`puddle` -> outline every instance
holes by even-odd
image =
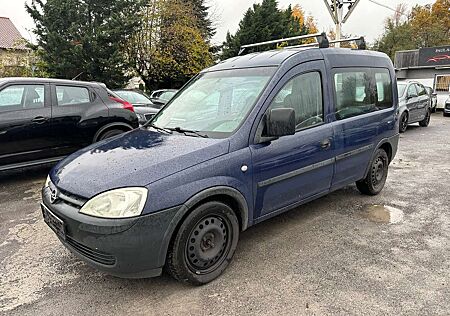
[[[403,222],[404,212],[399,209],[390,206],[378,205],[369,205],[364,207],[364,211],[363,216],[368,219],[374,222],[379,223],[384,223],[397,224]]]

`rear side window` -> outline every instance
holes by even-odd
[[[354,68],[356,69],[339,69],[334,72],[335,100],[336,100],[336,118],[340,120],[380,110],[392,107],[393,105],[392,82],[390,74],[388,69]]]
[[[12,111],[15,110],[32,109],[43,108],[45,104],[45,89],[44,85],[12,85],[7,87],[0,91],[0,112]]]
[[[65,106],[69,105],[89,103],[91,101],[90,96],[89,90],[83,87],[65,86],[56,86],[57,102],[58,106]]]
[[[301,74],[287,82],[287,83],[278,93],[270,105],[269,110],[277,108],[292,108],[295,110],[296,128],[298,130],[304,129],[324,122],[323,109],[323,105],[322,84],[321,77],[319,72],[311,72],[309,73]]]
[[[393,106],[393,101],[392,82],[390,74],[387,69],[374,69],[376,85],[376,107],[379,109],[384,109],[389,108]]]

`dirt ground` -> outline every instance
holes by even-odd
[[[279,315],[368,314],[448,315],[450,308],[450,118],[445,118],[439,113],[433,115],[431,125],[427,128],[412,126],[401,136],[399,152],[391,167],[386,187],[378,197],[362,196],[353,185],[251,228],[242,234],[234,260],[225,273],[217,280],[205,286],[193,287],[181,284],[166,276],[154,279],[126,280],[105,275],[85,265],[68,252],[44,223],[39,209],[40,189],[50,168],[46,167],[0,173],[0,315],[78,315],[82,314],[155,315]]]

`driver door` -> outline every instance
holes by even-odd
[[[301,202],[329,191],[334,169],[334,150],[333,129],[326,120],[329,102],[327,92],[327,82],[324,62],[320,61],[306,63],[293,68],[280,82],[265,106],[265,113],[274,108],[293,108],[296,113],[296,134],[269,141],[257,140],[262,132],[263,118],[258,129],[254,144],[250,146],[252,157],[254,172],[255,211],[256,217],[261,219],[299,204]]]

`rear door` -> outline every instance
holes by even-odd
[[[409,113],[409,122],[416,122],[419,116],[419,106],[420,100],[418,94],[417,88],[415,84],[410,84],[407,91],[407,99],[406,103]]]
[[[326,90],[325,66],[323,61],[317,61],[303,64],[294,68],[286,74],[274,90],[270,98],[268,111],[274,108],[294,108],[296,115],[297,131],[295,135],[287,136],[271,141],[259,142],[250,146],[254,171],[254,185],[256,217],[262,218],[277,211],[281,211],[287,207],[291,207],[304,200],[329,191],[334,167],[333,132],[331,125],[326,122],[326,105],[328,101],[327,95],[322,92]],[[257,139],[263,129],[258,129]]]
[[[63,84],[51,84],[52,98],[52,128],[55,140],[58,144],[60,154],[67,154],[79,149],[92,143],[95,134],[100,127],[102,122],[107,119],[108,111],[106,107],[91,87],[74,83],[73,85]]]
[[[50,125],[51,111],[49,85],[45,83],[29,83],[21,82],[6,84],[0,88],[0,166],[47,158],[53,155],[52,149],[53,145],[52,141]]]
[[[395,127],[396,117],[393,100],[392,89],[392,75],[388,69],[380,68],[338,68],[333,70],[334,90],[335,100],[334,104],[335,118],[333,126],[337,151],[335,172],[332,187],[336,189],[363,178],[376,146],[381,139]]]
[[[415,84],[418,92],[417,119],[418,120],[420,121],[424,119],[428,110],[430,101],[430,98],[425,88],[422,84]]]

